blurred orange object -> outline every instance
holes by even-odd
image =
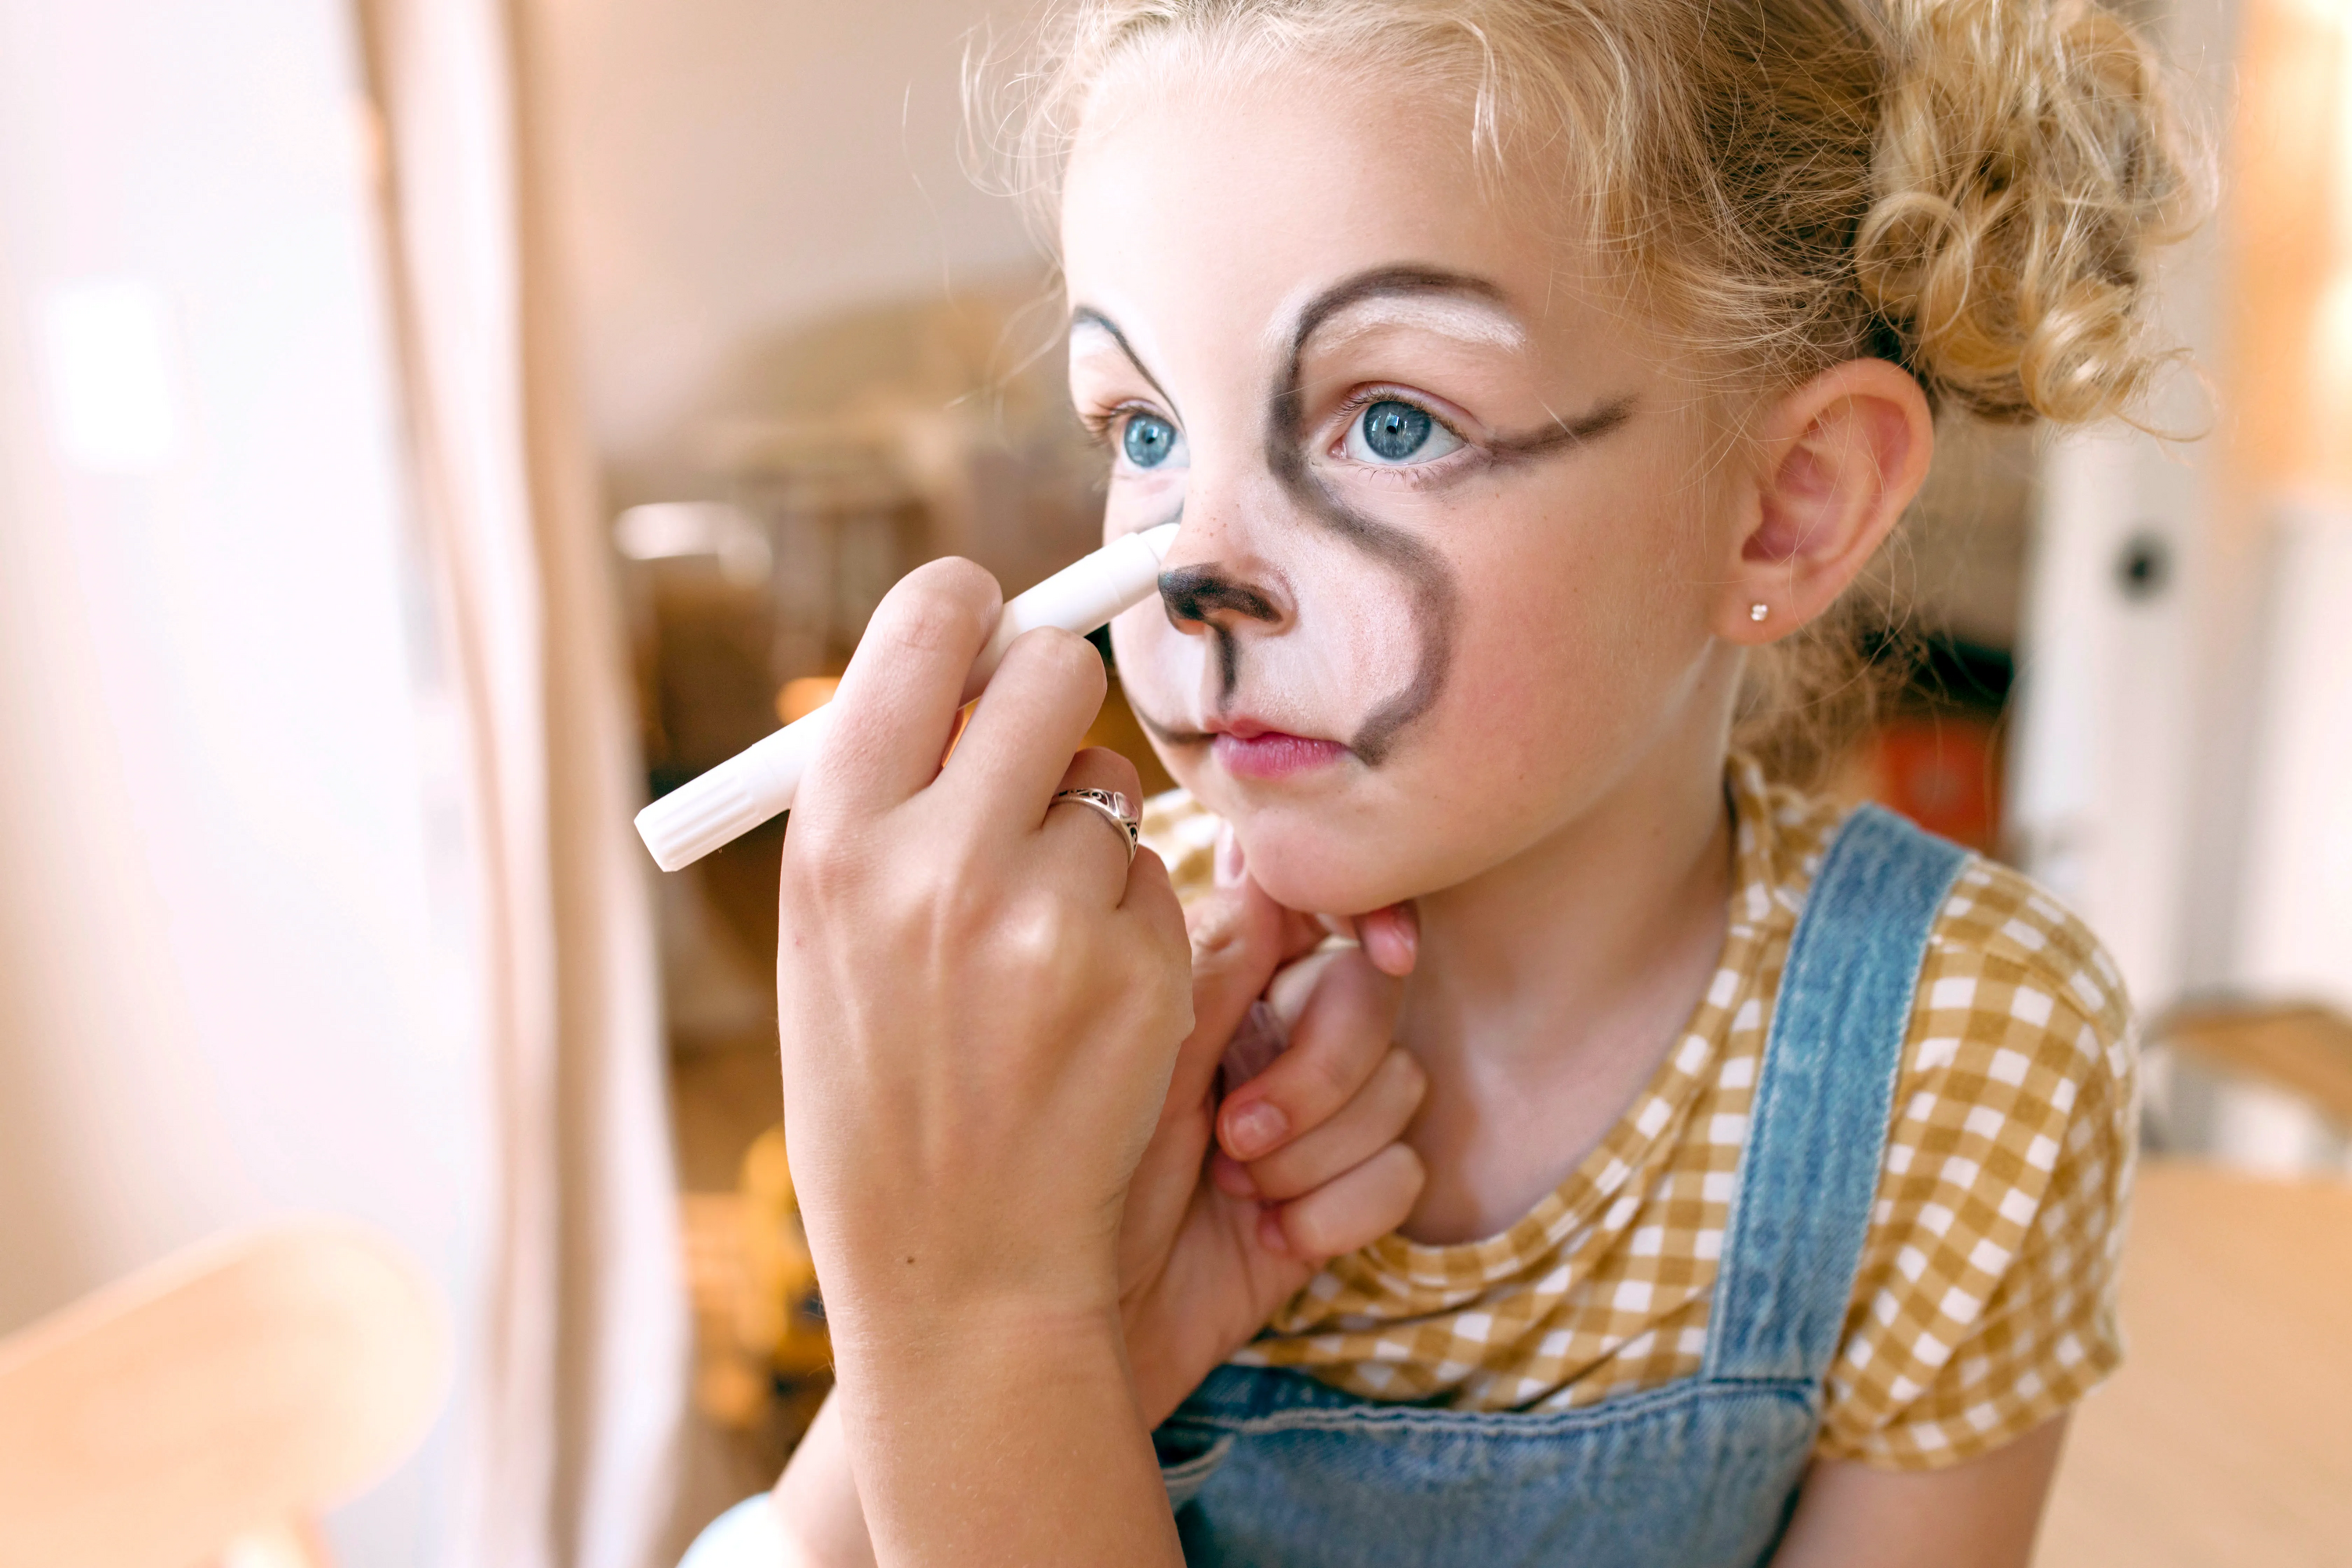
[[[828,703],[835,693],[839,683],[838,677],[802,677],[785,682],[776,694],[775,708],[780,721],[787,724],[793,722]]]
[[[698,1322],[695,1400],[704,1415],[723,1427],[747,1431],[760,1423],[778,1396],[830,1373],[830,1348],[814,1268],[800,1225],[781,1124],[763,1131],[743,1157],[737,1192],[683,1194],[682,1215],[689,1285]]]
[[[1895,715],[1877,726],[1864,750],[1862,784],[1867,796],[1934,833],[1979,852],[1993,853],[1999,843],[1999,750],[1996,726],[1991,720],[1966,714]]]
[[[796,1378],[830,1368],[831,1357],[815,1273],[799,1216],[782,1124],[762,1131],[744,1156],[740,1181],[745,1254],[750,1290],[740,1308],[738,1331],[742,1343],[765,1352],[778,1374]]]

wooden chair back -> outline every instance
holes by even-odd
[[[433,1290],[403,1257],[381,1239],[344,1225],[303,1222],[203,1245],[93,1294],[0,1342],[0,1568],[312,1568],[327,1561],[313,1522],[318,1512],[376,1481],[413,1448],[443,1401],[448,1340]]]

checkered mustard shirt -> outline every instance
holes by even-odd
[[[1831,1368],[1820,1454],[1899,1468],[1932,1468],[1985,1454],[2074,1405],[2119,1362],[2114,1280],[2135,1141],[2134,1058],[2126,1001],[2116,968],[2081,922],[2014,871],[1972,858],[1933,928],[1910,1022],[1874,1217],[1838,1357]],[[1235,1361],[1298,1369],[1358,1395],[1467,1409],[1540,1411],[1586,1405],[1695,1374],[1699,1369],[1733,1184],[1774,998],[1803,899],[1843,813],[1767,783],[1753,763],[1735,757],[1728,774],[1736,826],[1735,887],[1719,967],[1680,1038],[1622,1117],[1560,1185],[1506,1231],[1479,1242],[1423,1247],[1393,1234],[1328,1265]],[[1209,886],[1216,819],[1178,791],[1150,803],[1143,831],[1188,899]]]

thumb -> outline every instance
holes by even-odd
[[[1204,1100],[1228,1043],[1254,1002],[1262,995],[1286,954],[1286,914],[1253,879],[1244,878],[1235,883],[1220,886],[1195,900],[1186,913],[1192,956],[1194,1028],[1181,1047],[1169,1096],[1170,1106],[1193,1106]]]

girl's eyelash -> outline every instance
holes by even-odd
[[[1476,445],[1475,438],[1464,431],[1453,421],[1421,399],[1399,388],[1373,385],[1351,393],[1335,411],[1334,418],[1342,436],[1355,416],[1374,405],[1386,402],[1402,403],[1424,414],[1466,445]]]
[[[1095,446],[1109,447],[1113,429],[1125,417],[1140,413],[1164,419],[1168,417],[1147,403],[1130,400],[1104,410],[1085,409],[1078,411],[1078,419]]]

